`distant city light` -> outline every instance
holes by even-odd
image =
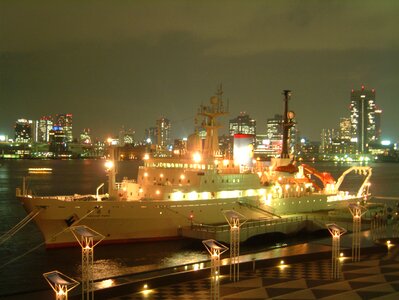
[[[381,143],[381,145],[385,146],[389,146],[391,143],[391,141],[389,140],[382,140]]]

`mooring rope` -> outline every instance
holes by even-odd
[[[96,206],[85,215],[81,218],[73,223],[72,223],[70,227],[67,227],[61,231],[55,234],[48,239],[43,242],[42,242],[33,248],[18,256],[10,260],[4,264],[0,266],[0,269],[18,260],[46,244],[46,242],[50,240],[55,238],[68,230],[73,226],[77,224],[91,214],[91,213],[100,208],[101,207]]]
[[[7,241],[9,239],[13,236],[20,230],[36,217],[43,209],[44,208],[40,208],[30,212],[30,213],[17,224],[12,228],[0,237],[0,245]]]

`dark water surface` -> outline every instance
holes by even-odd
[[[51,174],[39,175],[29,175],[29,187],[34,194],[41,195],[74,194],[95,194],[96,187],[107,180],[102,160],[0,160],[0,236],[11,228],[27,215],[15,197],[15,188],[22,186],[22,177],[28,175],[27,168],[38,167],[46,167],[54,169]],[[47,284],[41,275],[47,271],[58,270],[74,278],[80,278],[81,248],[71,248],[47,250],[42,246],[24,256],[23,255],[43,242],[43,238],[34,224],[30,223],[14,236],[0,246],[0,296],[13,293],[48,288]],[[150,269],[181,265],[206,260],[208,256],[200,240],[179,240],[175,241],[96,246],[94,253],[96,278],[101,278],[145,271]],[[399,164],[371,164],[373,171],[371,191],[375,196],[399,197]],[[352,165],[347,164],[319,163],[313,166],[320,170],[331,172],[335,178]],[[119,179],[125,176],[135,178],[139,162],[135,161],[120,162]],[[242,246],[242,251],[259,251],[267,249],[273,242],[267,243],[247,243]],[[355,186],[359,187],[359,178],[351,174],[344,183],[341,189],[349,189]],[[281,242],[294,243],[293,239]]]

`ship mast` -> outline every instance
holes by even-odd
[[[219,152],[218,134],[218,130],[221,126],[217,121],[218,117],[229,114],[224,107],[222,97],[223,93],[222,86],[221,83],[214,97],[213,95],[210,99],[210,105],[201,105],[199,109],[198,114],[204,117],[202,125],[206,130],[206,136],[204,148],[203,152],[205,157],[212,157]]]
[[[293,120],[292,119],[294,118],[294,114],[292,111],[288,111],[288,102],[291,97],[291,91],[289,90],[283,90],[284,100],[284,110],[283,129],[282,150],[281,154],[281,158],[289,158],[288,148],[289,130],[294,124]]]

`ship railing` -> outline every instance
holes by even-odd
[[[307,216],[302,215],[296,216],[284,218],[269,219],[253,220],[248,221],[241,226],[241,229],[263,227],[279,225],[287,223],[301,222],[307,220]],[[230,231],[230,226],[226,224],[219,225],[199,224],[192,224],[191,229],[195,231],[214,232],[225,232]]]
[[[82,201],[86,200],[88,201],[96,199],[95,195],[89,194],[82,195],[78,194],[74,195],[69,195],[47,196],[43,196],[35,197],[35,199],[43,199],[41,200],[51,199],[63,201],[68,202],[78,201]],[[101,197],[104,195],[100,195]]]

